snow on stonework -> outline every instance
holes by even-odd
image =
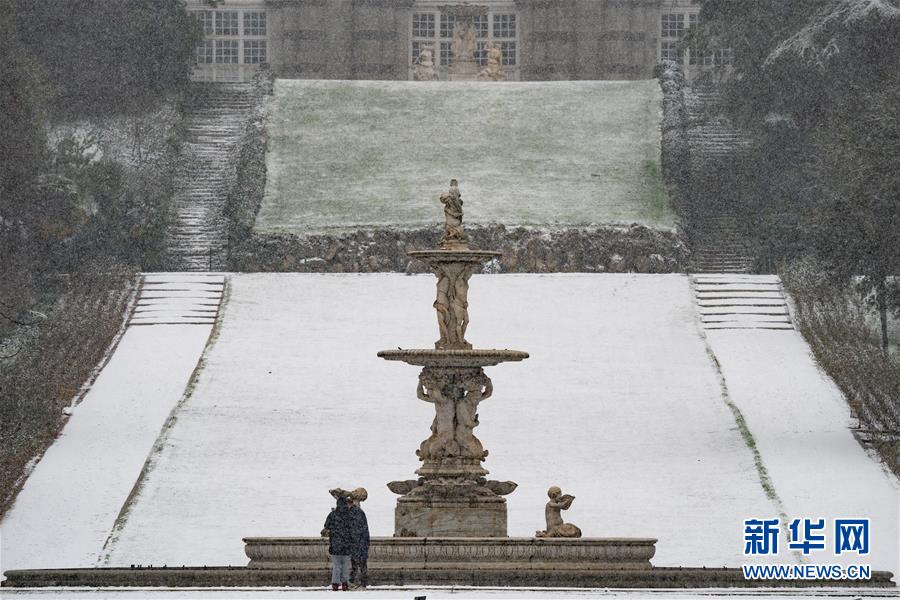
[[[255,227],[262,232],[284,231],[308,233],[355,229],[362,226],[423,227],[434,224],[435,190],[444,189],[451,177],[459,178],[466,204],[466,221],[472,223],[500,222],[506,225],[580,225],[641,222],[648,225],[674,226],[673,217],[661,176],[660,157],[661,92],[657,80],[505,83],[502,87],[482,82],[427,82],[278,80],[267,110],[268,151],[266,193]]]
[[[532,356],[527,362],[488,368],[496,393],[481,406],[482,423],[476,432],[490,452],[486,465],[493,477],[520,483],[509,499],[509,535],[529,536],[542,527],[547,488],[555,483],[578,497],[566,518],[580,526],[586,536],[658,536],[657,565],[737,566],[743,562],[743,518],[778,516],[782,507],[793,516],[841,516],[860,507],[847,490],[825,505],[819,500],[847,483],[863,491],[879,542],[870,562],[878,568],[897,569],[897,493],[876,463],[855,447],[837,394],[818,400],[833,407],[820,413],[807,428],[832,432],[821,436],[788,430],[760,441],[762,460],[772,462],[773,485],[784,506],[766,497],[752,453],[722,395],[719,377],[697,321],[686,276],[503,275],[474,277],[470,297],[472,323],[468,337],[475,345],[526,349]],[[391,535],[395,497],[383,484],[411,476],[418,463],[413,452],[427,435],[434,409],[414,397],[417,369],[376,359],[378,349],[430,347],[438,333],[430,301],[435,283],[428,276],[374,275],[236,275],[221,332],[208,353],[195,390],[166,437],[164,450],[143,482],[127,520],[109,554],[108,564],[245,564],[241,537],[261,535],[316,535],[332,503],[328,487],[366,486],[370,494],[365,505],[373,535]],[[846,455],[827,469],[782,470],[778,458],[796,452],[798,445],[811,455],[846,450]],[[821,374],[812,367],[798,370],[782,400],[804,402],[823,385]],[[806,357],[806,347],[794,332],[770,332],[793,341],[772,343],[788,350],[782,361]],[[754,402],[736,382],[736,403]],[[764,429],[748,406],[750,426]]]

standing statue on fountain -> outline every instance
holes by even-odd
[[[564,495],[559,487],[554,486],[548,489],[548,495],[550,499],[545,508],[545,516],[547,529],[535,533],[535,537],[555,537],[580,538],[582,534],[581,530],[576,525],[564,522],[561,516],[561,511],[569,509],[575,497],[569,494]]]
[[[442,249],[452,250],[466,247],[468,239],[462,227],[463,209],[463,203],[459,189],[457,179],[452,179],[450,183],[450,190],[440,196],[440,201],[444,206],[444,211],[446,223],[445,230],[445,234],[440,243]]]

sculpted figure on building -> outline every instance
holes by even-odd
[[[414,78],[418,81],[433,81],[438,79],[438,75],[435,68],[434,59],[434,51],[433,46],[424,46],[421,50],[415,64],[415,69]]]

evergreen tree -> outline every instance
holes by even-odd
[[[779,230],[782,249],[798,238],[822,259],[834,278],[859,277],[860,292],[876,306],[881,316],[882,344],[887,348],[886,317],[891,306],[897,307],[893,276],[900,276],[900,120],[900,0],[756,0],[749,2],[730,0],[703,0],[697,29],[690,42],[702,50],[726,45],[734,48],[734,71],[725,85],[724,108],[735,121],[756,135],[758,151],[749,171],[755,173],[744,190],[752,205],[796,226],[796,230]],[[758,233],[763,238],[774,238],[771,231]]]
[[[143,109],[161,96],[187,83],[193,49],[202,37],[198,24],[187,12],[181,0],[7,0],[12,8],[10,14],[21,41],[40,63],[54,89],[53,105],[58,110],[77,116]]]

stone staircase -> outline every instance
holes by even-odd
[[[688,136],[695,168],[702,168],[705,161],[726,158],[747,145],[746,137],[725,118],[719,115],[720,92],[710,85],[685,89],[685,97],[686,115],[689,123]]]
[[[693,253],[690,268],[694,273],[748,273],[753,265],[751,249],[739,225],[739,219],[734,208],[735,199],[726,197],[696,199],[690,216],[691,226],[689,236]],[[713,87],[706,86],[685,90],[692,180],[700,182],[748,145],[746,138],[724,118],[717,116],[719,99],[719,92]]]
[[[712,213],[701,213],[693,216],[694,232],[692,239],[692,253],[689,267],[692,273],[749,273],[753,266],[750,246],[741,230],[736,216],[720,206],[720,210]]]
[[[167,230],[167,267],[175,271],[204,271],[223,270],[227,268],[227,226],[224,214],[225,201],[229,186],[233,184],[238,143],[257,103],[252,84],[196,84],[197,103],[185,117],[186,137],[175,176],[175,191],[171,204],[171,222]]]
[[[146,273],[142,275],[141,286],[135,308],[128,322],[128,326],[167,325],[210,325],[215,323],[222,300],[225,282],[225,275],[215,273],[168,272],[164,273]]]
[[[776,275],[718,274],[698,274],[691,277],[693,291],[703,327],[707,330],[745,329],[792,330],[793,326],[780,278]]]

